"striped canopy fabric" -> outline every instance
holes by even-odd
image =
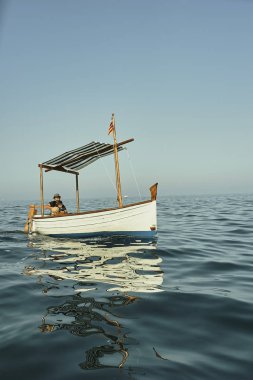
[[[102,143],[98,142],[93,142],[81,147],[64,153],[56,157],[45,162],[41,165],[49,170],[72,171],[70,170],[77,172],[81,169],[96,161],[96,160],[100,158],[114,153],[114,146],[111,144]],[[124,149],[120,146],[118,146],[118,151]]]

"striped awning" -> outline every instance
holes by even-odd
[[[47,170],[45,171],[56,170],[77,174],[79,170],[85,167],[99,159],[108,155],[113,154],[114,150],[114,146],[111,144],[102,143],[98,142],[93,142],[81,147],[64,153],[56,157],[42,163],[42,167]],[[117,144],[117,150],[120,151],[124,148],[122,148],[123,143],[130,142],[130,140],[119,144]]]

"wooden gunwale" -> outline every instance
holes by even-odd
[[[147,201],[143,201],[127,205],[126,205],[121,208],[118,207],[114,208],[102,209],[89,211],[77,213],[70,213],[59,215],[49,215],[42,217],[43,216],[34,218],[35,220],[39,220],[41,219],[45,220],[46,219],[59,218],[71,216],[75,216],[91,214],[109,211],[120,210],[134,206],[150,203],[153,201],[151,200],[145,200]]]

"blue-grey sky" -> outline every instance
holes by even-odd
[[[112,112],[115,112],[118,141],[132,137],[136,140],[128,146],[130,161],[126,152],[120,153],[123,194],[136,195],[137,191],[131,170],[132,163],[143,196],[148,195],[148,187],[157,180],[160,195],[238,192],[253,192],[253,151],[252,147],[253,125],[253,1],[238,0],[21,0],[0,1],[0,123],[1,127],[0,142],[1,176],[0,199],[33,199],[39,197],[39,172],[37,164],[63,152],[93,141],[112,142],[112,137],[106,135]],[[114,196],[114,190],[107,174],[114,180],[113,158],[109,157],[83,170],[80,175],[81,197]],[[64,197],[74,197],[74,176],[61,173],[46,173],[45,178],[45,198],[50,198],[53,192],[61,192]]]

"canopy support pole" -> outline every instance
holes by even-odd
[[[114,114],[112,114],[112,122],[111,120],[112,125],[114,144],[114,150],[115,168],[116,176],[117,194],[117,198],[119,206],[119,208],[121,208],[123,207],[122,196],[121,188],[120,173],[119,167],[118,152],[117,146],[118,146],[116,138],[116,134],[115,121]]]
[[[79,201],[79,191],[78,178],[78,174],[76,174],[76,209],[78,214],[80,212]]]
[[[43,168],[42,164],[39,165],[40,169],[40,194],[41,210],[41,214],[43,218],[44,216],[44,198],[43,181]]]

